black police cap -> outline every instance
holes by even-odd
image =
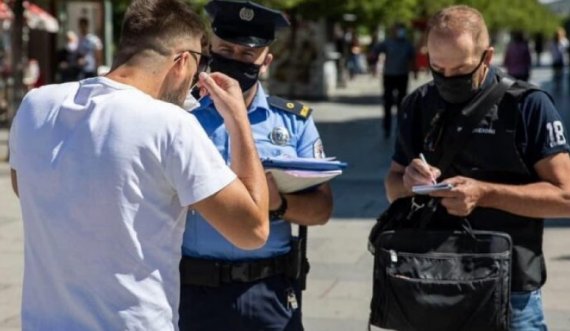
[[[212,0],[204,7],[213,20],[212,25],[213,31],[219,38],[232,43],[243,45],[249,47],[261,47],[268,46],[275,38],[275,32],[278,28],[287,27],[291,25],[282,12],[271,9],[250,1]]]

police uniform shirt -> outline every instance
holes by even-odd
[[[258,91],[248,111],[248,115],[258,153],[261,158],[283,155],[302,157],[323,157],[322,146],[318,132],[312,118],[304,118],[293,113],[278,109],[268,104],[267,97],[262,87],[258,84]],[[272,220],[270,224],[270,234],[267,242],[261,249],[245,251],[235,247],[221,235],[198,213],[189,210],[183,244],[183,255],[192,257],[236,261],[248,260],[272,257],[288,253],[290,248],[291,230],[291,224],[283,220]],[[208,96],[201,100],[201,107],[193,112],[214,144],[228,164],[231,164],[231,155],[229,137],[222,118],[216,110],[212,101]],[[240,222],[239,218],[227,221]]]
[[[561,117],[546,93],[539,91],[533,91],[524,97],[518,105],[519,116],[515,140],[521,156],[528,168],[532,170],[535,163],[551,155],[570,151],[570,147],[565,133]],[[393,159],[396,163],[406,166],[411,162],[410,156],[406,155],[403,146],[420,146],[423,142],[422,132],[414,129],[414,119],[415,111],[414,107],[405,107],[409,103],[422,104],[417,99],[425,96],[426,90],[436,87],[432,85],[417,90],[411,94],[404,100],[398,129],[403,133],[398,136]],[[492,126],[490,131],[482,122],[481,127],[475,129],[473,134],[493,136]],[[496,77],[496,69],[491,67],[487,75],[484,85],[491,84]],[[449,104],[449,111],[460,111]],[[493,148],[493,144],[487,147]]]

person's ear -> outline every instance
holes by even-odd
[[[484,61],[485,65],[490,66],[491,63],[494,55],[494,47],[489,47],[486,51],[485,57],[483,61]]]
[[[267,54],[264,60],[260,69],[260,73],[263,74],[264,74],[267,72],[268,68],[272,62],[273,60],[273,56],[271,53],[267,53]]]

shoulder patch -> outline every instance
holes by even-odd
[[[280,110],[292,113],[306,120],[311,114],[313,110],[307,106],[299,102],[287,100],[279,97],[273,96],[269,96],[267,99],[269,105]]]

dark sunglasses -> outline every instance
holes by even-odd
[[[197,75],[207,70],[212,60],[210,56],[193,50],[184,50],[177,54],[177,55],[174,59],[175,62],[179,60],[181,57],[183,53],[188,52],[193,57],[196,62],[197,66],[196,75]]]

